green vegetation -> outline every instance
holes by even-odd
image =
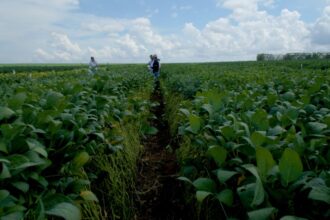
[[[179,145],[176,152],[181,169],[179,179],[185,187],[184,195],[187,203],[182,205],[193,205],[195,210],[191,209],[197,219],[330,219],[330,147],[330,74],[327,61],[275,61],[271,62],[239,62],[192,64],[163,64],[160,79],[165,101],[165,116],[169,124],[172,139],[169,143]],[[135,215],[133,196],[135,189],[137,163],[141,155],[143,139],[148,134],[155,133],[155,129],[147,123],[153,117],[149,111],[150,107],[158,104],[149,102],[154,83],[152,77],[147,71],[145,65],[102,65],[97,75],[88,75],[86,66],[49,66],[39,69],[38,65],[22,68],[13,75],[11,67],[0,66],[0,137],[0,219],[132,219]]]
[[[102,219],[110,217],[130,219],[128,207],[132,206],[132,202],[128,195],[134,186],[135,168],[136,161],[140,150],[139,137],[146,124],[149,103],[146,101],[152,86],[151,79],[141,66],[133,66],[129,69],[125,69],[125,74],[116,72],[123,67],[113,67],[113,71],[106,71],[105,67],[95,76],[86,75],[86,70],[80,70],[51,73],[34,73],[30,75],[21,73],[16,75],[8,74],[1,75],[0,88],[1,97],[0,104],[0,160],[1,164],[0,177],[0,219],[43,219],[55,216],[67,219],[78,219],[83,218]]]
[[[329,146],[330,126],[330,79],[329,72],[315,65],[315,61],[309,62],[304,61],[304,65],[309,68],[301,69],[299,62],[237,63],[181,65],[166,66],[163,80],[168,100],[174,97],[184,97],[180,105],[168,106],[169,121],[174,120],[179,126],[171,126],[172,130],[181,140],[178,156],[181,167],[181,180],[187,183],[188,192],[194,189],[197,208],[197,217],[203,219],[235,218],[240,219],[290,219],[294,216],[306,219],[325,219],[330,217],[329,207],[330,203],[330,150]]]

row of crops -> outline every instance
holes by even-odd
[[[73,220],[78,219],[112,219],[121,218],[128,219],[132,214],[132,200],[129,194],[134,188],[135,168],[137,158],[141,149],[139,138],[147,133],[150,128],[147,123],[149,103],[148,98],[152,88],[152,77],[145,72],[145,66],[136,65],[129,68],[118,66],[103,68],[94,76],[88,75],[86,70],[38,72],[34,69],[30,71],[15,74],[9,73],[0,75],[0,216],[1,220],[24,219],[46,219],[61,218]]]
[[[56,71],[64,71],[80,69],[87,68],[87,64],[38,64],[40,65],[34,64],[0,64],[0,74],[7,73],[13,73],[11,74],[21,73],[40,72],[51,71],[55,72]],[[105,66],[107,65],[102,65]]]
[[[319,67],[312,61],[302,63],[296,62],[275,62],[174,65],[163,67],[162,84],[165,93],[167,106],[166,110],[171,129],[172,136],[177,138],[180,144],[177,155],[181,168],[180,179],[186,187],[185,195],[188,204],[194,204],[196,219],[330,219],[330,213],[330,72]]]
[[[330,132],[330,75],[326,61],[299,61],[293,62],[260,62],[189,64],[162,64],[161,85],[165,99],[166,115],[171,131],[172,143],[178,143],[177,156],[181,168],[179,180],[185,187],[186,204],[198,219],[330,219],[330,150],[329,146]],[[148,101],[153,87],[152,75],[147,73],[145,65],[120,65],[102,66],[96,75],[88,75],[86,67],[66,65],[62,67],[46,66],[24,67],[13,74],[11,66],[0,74],[0,219],[133,219],[135,215],[133,196],[135,191],[136,166],[143,149],[142,138],[157,131],[147,123],[154,116],[149,113],[149,108],[158,104]]]

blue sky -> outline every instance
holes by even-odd
[[[162,60],[166,62],[249,60],[255,59],[257,53],[277,53],[315,51],[330,51],[330,0],[216,0],[170,0],[164,1],[140,0],[134,1],[124,0],[0,0],[0,50],[7,53],[0,53],[0,63],[57,62],[87,62],[89,57],[93,55],[101,62],[119,63],[128,62],[146,62],[149,53],[158,53]]]

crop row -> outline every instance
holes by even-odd
[[[296,67],[291,63],[256,63],[193,65],[186,67],[182,65],[170,66],[164,74],[163,85],[167,98],[167,111],[173,135],[179,137],[181,144],[177,152],[181,168],[181,180],[186,183],[188,192],[194,192],[197,203],[196,215],[202,219],[244,219],[326,219],[330,217],[329,207],[330,203],[330,147],[330,80],[329,73],[321,70],[317,71]],[[305,63],[313,67],[313,63]]]
[[[115,185],[109,185],[105,188],[100,188],[103,182],[107,181],[114,184],[116,179],[133,178],[135,174],[124,176],[125,167],[121,168],[122,164],[115,164],[129,146],[139,147],[139,141],[130,144],[125,138],[129,137],[138,139],[141,132],[148,130],[146,123],[149,103],[143,98],[143,94],[149,94],[151,87],[144,84],[151,80],[140,67],[134,67],[118,71],[119,67],[113,71],[101,71],[95,76],[86,75],[84,71],[73,71],[42,73],[6,75],[1,75],[0,88],[1,97],[0,103],[0,219],[48,219],[55,216],[70,220],[84,218],[100,219],[123,214],[114,209],[120,206],[124,201],[113,201],[118,197],[123,200],[124,189],[114,193]],[[102,190],[109,190],[113,198],[102,199]],[[133,129],[137,133],[130,134],[124,133],[125,129]],[[132,167],[137,161],[131,161]],[[130,158],[124,157],[125,163]],[[112,204],[104,204],[110,200]]]

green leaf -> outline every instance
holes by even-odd
[[[189,118],[190,114],[190,113],[188,109],[180,108],[179,111],[187,117]]]
[[[144,133],[148,135],[156,135],[158,133],[158,129],[152,126],[148,126]]]
[[[249,212],[248,213],[249,219],[252,220],[267,220],[275,218],[272,216],[276,213],[277,209],[273,207],[268,207],[270,208],[264,208],[257,210]]]
[[[186,177],[180,176],[182,177],[178,177],[177,179],[188,183],[193,184],[193,182],[189,179]]]
[[[234,128],[230,126],[224,126],[220,128],[221,133],[227,140],[231,140],[235,138],[236,136]]]
[[[0,201],[4,200],[5,199],[10,195],[9,191],[5,190],[0,190]]]
[[[26,157],[22,155],[18,154],[14,154],[6,158],[10,161],[10,169],[18,169],[26,167],[25,163],[26,164],[29,164],[30,161],[29,158]]]
[[[246,209],[250,209],[253,207],[251,206],[255,193],[256,183],[249,183],[251,184],[244,185],[237,188],[237,192],[239,196],[241,202]]]
[[[193,182],[194,187],[198,190],[201,191],[212,192],[212,193],[216,191],[216,186],[215,182],[211,179],[207,178],[199,178]]]
[[[216,110],[216,111],[220,109],[223,101],[223,98],[224,94],[222,94],[214,90],[212,91],[213,90],[209,91],[208,90],[207,97],[208,99],[210,104],[212,105],[214,110]]]
[[[257,169],[254,165],[250,164],[247,164],[242,166],[243,167],[253,174],[256,178],[256,183],[255,187],[254,196],[253,200],[251,204],[252,208],[253,206],[257,206],[259,205],[263,202],[265,197],[265,193],[262,182],[258,173]]]
[[[29,167],[38,165],[38,163],[34,163],[30,162],[30,160],[26,157],[22,155],[16,154],[15,154],[8,157],[7,158],[10,162],[10,170],[23,169]]]
[[[212,194],[212,193],[204,191],[198,191],[200,190],[196,191],[196,197],[198,202],[201,203],[203,202],[205,198]]]
[[[303,218],[302,218],[294,216],[285,216],[279,219],[282,220],[307,220],[309,219]]]
[[[48,108],[52,108],[56,107],[60,105],[64,99],[64,98],[63,94],[62,94],[58,92],[55,92],[52,91],[48,92],[48,93],[46,97],[46,102],[47,102],[46,104]]]
[[[266,140],[266,132],[262,131],[255,131],[251,136],[251,140],[255,147],[256,146],[261,146]]]
[[[295,94],[294,93],[289,91],[290,92],[286,92],[283,96],[283,99],[290,102],[291,100],[292,102],[295,98]]]
[[[270,128],[268,131],[268,135],[273,136],[281,135],[282,134],[286,132],[286,130],[280,126],[278,125],[273,128]]]
[[[11,97],[8,101],[9,108],[10,107],[16,109],[22,106],[24,103],[27,97],[26,93],[19,93]]]
[[[231,207],[233,203],[234,197],[232,190],[228,189],[226,189],[220,192],[220,193],[216,195],[216,198],[221,202],[225,204],[230,207]]]
[[[230,171],[219,169],[217,171],[216,169],[216,174],[219,181],[221,181],[219,182],[223,184],[232,177],[237,174],[238,174],[238,172]]]
[[[300,158],[298,153],[290,148],[286,148],[280,160],[279,165],[279,169],[284,185],[285,186],[286,186],[291,182],[299,178],[302,173],[303,169],[303,166]]]
[[[197,134],[200,129],[201,125],[201,120],[199,116],[193,114],[189,116],[189,120],[191,129],[193,133]]]
[[[10,173],[9,169],[5,163],[2,163],[2,170],[0,174],[0,179],[4,179],[9,178],[11,177],[11,173]]]
[[[30,149],[34,151],[47,158],[48,156],[48,154],[45,148],[41,143],[34,139],[29,138],[29,139],[26,140],[27,143]]]
[[[1,216],[1,220],[20,220],[24,219],[24,212],[18,211],[19,212],[14,212],[4,216]]]
[[[256,147],[256,157],[258,170],[263,180],[265,180],[266,177],[269,172],[276,164],[274,160],[272,155],[268,149],[261,147]]]
[[[227,151],[224,147],[216,146],[218,145],[213,145],[208,148],[207,154],[211,156],[217,164],[219,166],[220,166],[225,162],[227,155]]]
[[[90,158],[88,153],[84,151],[79,153],[74,157],[74,158],[72,162],[73,166],[76,168],[80,168],[84,166],[89,160]]]
[[[327,128],[327,125],[322,123],[316,122],[309,122],[307,125],[307,127],[313,135],[314,134],[321,134],[323,130]]]
[[[262,131],[266,131],[268,129],[269,125],[268,115],[266,111],[262,109],[259,109],[253,114],[251,119],[253,124],[255,125],[258,130]]]
[[[298,118],[299,112],[297,108],[291,107],[287,110],[286,114],[289,119],[294,123],[296,123],[296,122]]]
[[[25,182],[13,182],[12,185],[16,188],[20,190],[25,193],[28,192],[29,188],[29,184]]]
[[[208,112],[209,116],[212,116],[213,114],[213,109],[212,105],[208,104],[204,104],[201,108],[207,112]]]
[[[311,191],[309,192],[308,197],[308,198],[319,201],[322,201],[330,205],[330,188],[325,185],[320,185],[316,187],[313,187]]]
[[[0,152],[8,153],[7,145],[6,145],[4,141],[0,141]]]
[[[44,212],[48,215],[51,215],[61,217],[65,219],[66,220],[80,220],[81,218],[81,214],[79,209],[71,203],[64,202],[62,203],[57,204],[50,209],[49,209]]]
[[[8,119],[12,117],[14,114],[15,116],[15,112],[9,108],[8,107],[4,107],[0,106],[0,121],[4,119]]]
[[[98,199],[94,193],[90,191],[82,191],[81,193],[80,191],[80,196],[86,201],[93,201],[98,202]]]

